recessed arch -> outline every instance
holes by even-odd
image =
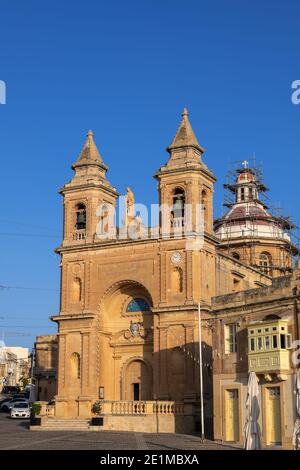
[[[144,357],[134,356],[125,361],[122,367],[121,374],[121,379],[120,383],[121,387],[120,393],[121,399],[130,401],[145,400],[152,400],[153,374],[153,369],[151,364]]]
[[[74,352],[71,354],[70,361],[70,378],[74,380],[79,379],[80,379],[81,375],[81,361],[80,354],[76,352]]]
[[[279,320],[282,318],[276,314],[268,314],[270,315],[266,315],[263,319],[263,321],[267,321],[265,322],[269,321],[274,320]]]

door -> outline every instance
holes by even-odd
[[[267,434],[267,445],[281,445],[281,414],[280,387],[271,387],[267,389]]]
[[[136,401],[140,400],[140,384],[138,383],[133,383],[133,400]]]
[[[126,368],[124,378],[124,394],[122,395],[122,399],[127,400],[152,400],[152,369],[141,360],[133,360]]]
[[[225,391],[225,440],[228,442],[238,442],[240,438],[239,433],[239,398],[238,389],[230,389]]]

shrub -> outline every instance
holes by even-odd
[[[102,404],[100,400],[96,401],[92,406],[92,409],[91,410],[94,415],[98,415],[98,416],[102,414]]]
[[[40,403],[33,403],[32,405],[31,412],[33,416],[38,416],[40,414],[41,410],[42,407]]]

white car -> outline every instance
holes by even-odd
[[[17,402],[13,404],[13,406],[10,411],[10,417],[13,418],[30,418],[31,410],[29,403],[22,401],[24,402]]]
[[[9,401],[2,404],[0,408],[2,410],[0,411],[9,412],[13,408],[16,403],[28,403],[30,402],[26,399],[20,398],[16,399],[13,399]]]

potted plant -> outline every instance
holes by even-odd
[[[92,426],[103,426],[103,417],[99,417],[102,413],[102,402],[99,400],[97,400],[92,406],[91,412],[95,415],[97,416],[92,417]]]
[[[30,425],[41,425],[41,417],[38,417],[39,413],[40,415],[41,409],[42,407],[40,403],[33,403],[31,409]]]

